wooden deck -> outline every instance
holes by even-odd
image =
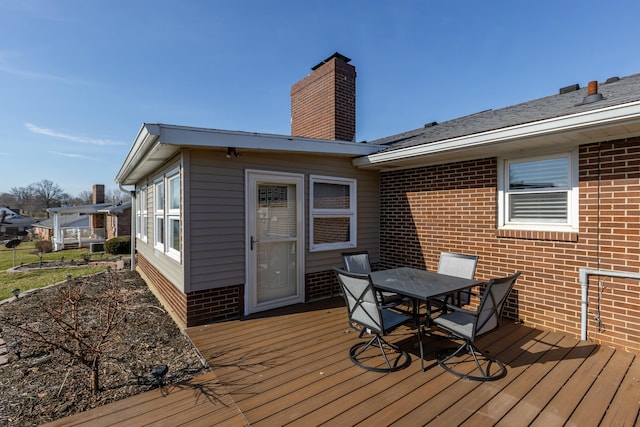
[[[213,370],[188,384],[149,392],[59,421],[50,425],[122,425],[213,426],[348,425],[545,426],[640,426],[640,362],[638,355],[595,345],[558,333],[538,330],[505,321],[499,330],[483,337],[478,343],[480,348],[489,350],[507,365],[507,376],[497,381],[481,383],[460,379],[446,372],[435,363],[434,354],[439,349],[451,345],[450,341],[436,332],[424,338],[427,370],[421,373],[415,331],[408,329],[399,329],[389,338],[413,353],[413,363],[406,369],[388,375],[369,372],[355,366],[348,358],[348,350],[359,338],[347,325],[344,304],[341,298],[319,304],[301,306],[248,319],[190,328],[188,333]]]

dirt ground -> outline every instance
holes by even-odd
[[[89,279],[76,279],[75,287],[86,281],[86,294],[81,300],[82,307],[78,310],[80,322],[84,325],[96,325],[83,333],[88,334],[100,330],[105,318],[105,299],[101,295],[116,280],[119,288],[119,297],[125,302],[124,319],[103,346],[99,371],[99,391],[93,396],[90,385],[90,370],[73,357],[52,345],[39,343],[33,336],[19,330],[18,325],[32,330],[47,331],[47,337],[65,337],[65,333],[56,328],[45,308],[56,309],[63,307],[68,311],[69,303],[60,303],[61,291],[69,283],[42,289],[0,305],[0,335],[7,344],[5,358],[8,362],[0,367],[0,426],[34,426],[150,390],[158,386],[151,372],[156,365],[168,365],[168,371],[162,383],[171,384],[187,380],[208,369],[190,340],[179,330],[138,275],[127,270],[94,275]],[[65,346],[73,348],[73,339],[63,339]]]

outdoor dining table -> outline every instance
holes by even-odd
[[[429,300],[438,297],[454,294],[466,290],[483,283],[482,281],[457,277],[416,268],[406,267],[395,268],[371,272],[370,276],[374,287],[383,291],[393,292],[412,299],[414,322],[417,327],[422,327],[419,321],[418,302],[425,302],[427,308],[426,319],[427,325],[431,316]]]
[[[476,286],[484,282],[473,279],[462,278],[410,267],[401,267],[391,269],[376,271],[370,273],[373,284],[375,288],[385,291],[393,292],[413,299],[426,302],[430,299],[456,293]]]

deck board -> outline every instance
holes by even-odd
[[[613,425],[615,424],[628,426],[640,423],[640,356],[633,354],[634,358],[609,407],[602,421],[602,425]]]
[[[505,321],[499,330],[479,338],[477,347],[491,352],[507,365],[507,376],[496,381],[482,383],[459,378],[443,370],[436,362],[436,351],[455,344],[435,328],[424,337],[426,372],[421,371],[415,329],[403,327],[387,338],[411,353],[412,364],[404,370],[387,374],[366,371],[354,365],[348,358],[349,348],[359,340],[358,333],[348,327],[343,299],[336,299],[261,314],[253,317],[187,329],[187,333],[211,367],[211,371],[186,384],[158,389],[55,422],[48,425],[105,426],[109,425],[198,426],[223,425],[229,426],[318,425],[336,426],[353,425],[451,425],[488,426],[537,425],[546,427],[560,425],[638,425],[640,405],[640,363],[638,355],[595,345],[564,334],[539,330]]]
[[[474,425],[482,425],[486,418],[482,411],[489,401],[520,374],[521,367],[526,363],[536,361],[529,349],[536,346],[538,337],[546,337],[550,333],[531,330],[517,341],[505,340],[499,341],[500,347],[496,346],[488,348],[502,361],[507,365],[507,376],[502,379],[485,383],[456,378],[451,375],[446,376],[455,378],[455,382],[447,389],[448,393],[438,394],[436,398],[429,401],[429,405],[425,405],[404,418],[419,417],[434,424],[453,423],[462,424],[473,415]],[[508,335],[509,338],[515,338]]]
[[[633,355],[629,353],[619,351],[612,354],[610,361],[603,369],[587,392],[568,421],[568,425],[585,426],[596,426],[601,425],[601,419],[596,417],[594,414],[605,414],[607,409],[618,389],[633,360]]]
[[[568,420],[592,384],[596,377],[606,365],[615,351],[611,348],[605,347],[599,347],[573,372],[571,377],[563,387],[561,392],[557,393],[551,401],[533,422],[532,426],[548,427],[550,425],[557,425],[561,422],[563,423]]]
[[[545,408],[551,399],[558,393],[569,378],[583,362],[594,350],[594,346],[585,342],[578,342],[574,347],[570,348],[571,343],[567,346],[568,352],[555,354],[557,362],[549,372],[542,378],[536,382],[535,386],[525,395],[518,402],[500,421],[497,425],[506,427],[518,424],[528,425],[540,414],[540,408]]]

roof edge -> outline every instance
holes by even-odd
[[[433,158],[445,153],[460,152],[501,144],[513,143],[517,141],[524,142],[528,140],[532,141],[537,138],[571,132],[593,130],[630,121],[640,121],[640,101],[632,102],[584,112],[523,124],[478,133],[409,147],[375,153],[354,159],[352,164],[357,167],[365,168],[370,167],[377,167],[381,168],[388,164],[397,165],[403,161],[423,157]],[[520,144],[518,148],[526,148]]]

